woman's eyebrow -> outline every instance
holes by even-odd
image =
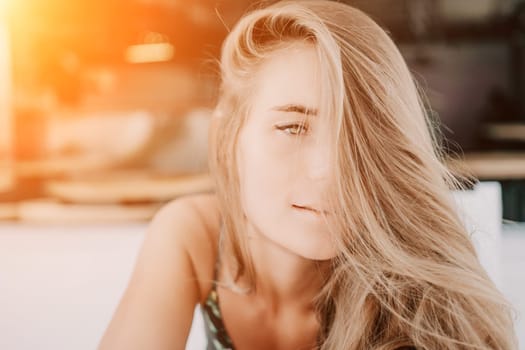
[[[310,115],[315,116],[318,114],[317,109],[313,108],[310,108],[302,105],[296,104],[285,104],[287,105],[277,106],[273,107],[272,110],[286,112],[291,112],[304,114],[308,116]]]

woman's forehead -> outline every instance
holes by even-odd
[[[268,56],[260,65],[255,75],[254,93],[253,109],[280,110],[284,108],[290,108],[294,106],[303,106],[308,109],[307,113],[318,108],[321,90],[320,87],[320,67],[316,49],[313,45],[304,43],[298,43],[279,50]]]

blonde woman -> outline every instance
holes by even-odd
[[[201,304],[208,337],[208,349],[382,349],[516,349],[510,307],[480,265],[467,231],[458,218],[450,191],[460,186],[443,164],[441,150],[403,58],[389,36],[365,14],[345,4],[325,1],[281,2],[253,11],[242,18],[229,34],[223,46],[221,61],[222,87],[210,134],[210,169],[217,186],[214,194],[189,196],[175,200],[160,211],[151,224],[129,286],[100,345],[100,349],[184,349],[195,305]]]

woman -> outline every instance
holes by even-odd
[[[201,305],[207,330],[209,349],[469,349],[516,349],[510,307],[480,265],[468,234],[456,213],[450,190],[460,186],[442,162],[442,152],[406,64],[389,36],[365,14],[345,4],[325,1],[281,2],[249,13],[240,20],[224,42],[221,59],[222,87],[210,134],[210,167],[217,186],[214,194],[183,197],[164,207],[152,221],[128,289],[101,343],[101,349],[183,349],[197,302]]]

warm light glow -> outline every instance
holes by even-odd
[[[14,184],[14,180],[11,161],[12,123],[10,111],[11,107],[10,90],[11,85],[10,54],[10,50],[7,27],[2,21],[6,7],[6,0],[0,0],[0,192],[8,190],[12,188]]]
[[[10,0],[0,0],[0,20],[3,18],[6,13],[8,8],[8,4]]]
[[[131,63],[142,63],[159,62],[168,61],[172,59],[174,55],[175,49],[173,45],[169,43],[150,43],[146,44],[142,44],[129,46],[126,51],[126,60]]]

